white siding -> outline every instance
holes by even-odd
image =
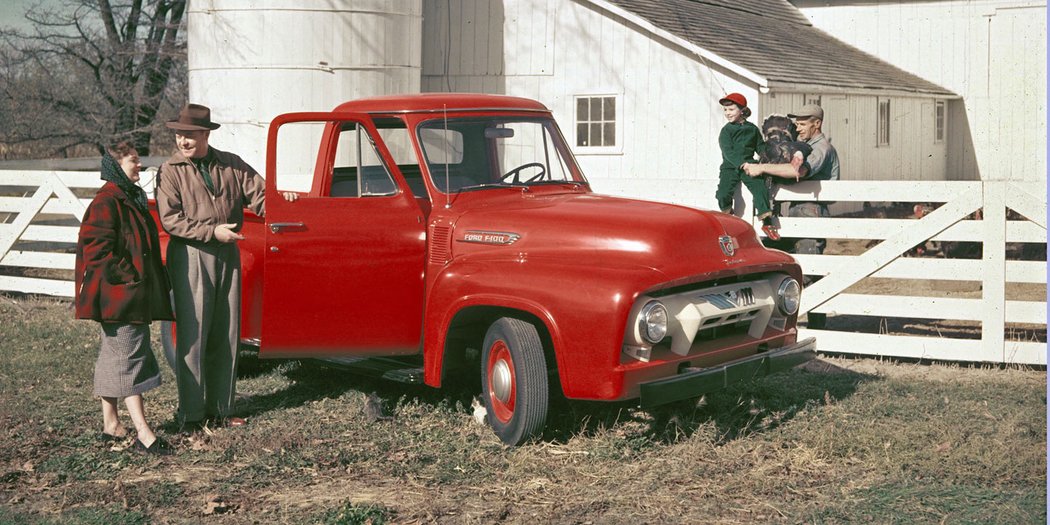
[[[921,97],[827,94],[821,96],[821,106],[826,111],[822,130],[839,152],[842,180],[947,180],[947,141],[935,142],[934,111],[935,99]],[[763,104],[769,111],[755,121],[760,124],[765,115],[772,113],[787,114],[804,104],[803,94],[778,92],[763,95]],[[890,102],[891,121],[889,146],[876,147],[877,105],[878,98],[888,98]]]
[[[616,154],[592,154],[577,148],[578,160],[596,191],[623,194],[708,208],[716,208],[711,181],[716,180],[721,159],[716,137],[725,123],[717,98],[727,92],[739,91],[747,97],[756,116],[762,113],[757,90],[722,69],[710,69],[692,53],[669,47],[667,42],[617,17],[598,12],[580,3],[550,0],[455,0],[424,2],[423,91],[480,91],[536,98],[552,109],[567,139],[575,144],[574,95],[618,95],[618,109],[622,139]],[[482,32],[480,18],[485,12],[490,18],[491,32],[502,33],[502,39],[489,32],[484,39],[490,52],[503,48],[505,77],[488,61],[483,68],[476,59],[479,50],[461,50],[473,57],[457,60],[458,49],[453,42],[448,76],[443,75],[446,27],[451,18],[452,34]]]
[[[211,136],[212,146],[237,153],[260,172],[264,170],[267,124],[278,114],[294,111],[327,111],[350,99],[383,94],[420,91],[421,0],[354,0],[305,3],[297,0],[196,0],[190,3],[187,28],[189,100],[212,108],[212,118],[223,126]],[[308,189],[309,180],[299,180],[286,187],[290,189]]]
[[[1046,1],[962,0],[906,3],[885,0],[832,7],[807,7],[802,9],[815,25],[838,38],[963,96],[964,108],[954,103],[949,109],[948,127],[950,151],[947,169],[951,179],[973,179],[978,171],[982,179],[1046,180]]]

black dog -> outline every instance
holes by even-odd
[[[760,152],[760,162],[764,163],[779,164],[790,163],[798,170],[813,149],[810,145],[802,141],[797,141],[797,129],[793,121],[789,117],[778,115],[771,115],[763,121],[762,130],[765,140],[764,150]]]

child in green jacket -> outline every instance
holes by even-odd
[[[773,213],[770,204],[770,192],[764,177],[750,177],[740,167],[745,163],[755,162],[755,155],[763,146],[762,134],[757,126],[746,120],[751,113],[745,97],[739,93],[732,93],[719,100],[728,121],[719,134],[719,144],[723,158],[719,173],[719,182],[716,195],[720,211],[732,214],[734,194],[742,181],[752,194],[754,206],[759,218],[763,221],[762,231],[772,240],[778,240],[780,236],[772,217]]]

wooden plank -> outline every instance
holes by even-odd
[[[1044,231],[1044,241],[1047,227],[1046,216],[1047,218],[1047,209],[1046,194],[1044,193],[1037,196],[1033,194],[1023,185],[1015,183],[1010,183],[1007,190],[1010,197],[1007,206],[1017,212],[1021,214],[1034,223],[1042,227]]]
[[[1025,301],[1013,301],[1007,300],[1005,303],[1005,322],[1013,323],[1041,324],[1045,326],[1047,319],[1047,302]]]
[[[1006,341],[1004,351],[1005,357],[1003,362],[1011,364],[1047,365],[1047,343],[1022,341]]]
[[[98,171],[81,172],[77,171],[49,171],[27,170],[0,170],[0,186],[28,186],[37,187],[45,181],[51,181],[57,178],[67,187],[74,188],[100,188],[104,183],[101,179]]]
[[[982,321],[984,316],[980,309],[984,300],[977,298],[952,298],[886,295],[840,294],[825,303],[814,311],[836,315],[856,315],[888,317],[974,321]],[[1029,301],[1005,301],[1005,322],[1035,324],[1045,324],[1047,311],[1046,303]]]
[[[16,266],[38,268],[73,270],[75,266],[75,254],[69,253],[36,252],[28,251],[18,251],[12,250],[0,259],[0,265],[7,266]]]
[[[814,218],[780,217],[781,233],[785,237],[879,240],[896,236],[902,229],[921,227],[921,220],[913,219],[835,218]],[[980,242],[983,238],[983,221],[973,220],[963,220],[932,236],[929,240],[960,242],[958,241]],[[1047,238],[1046,229],[1032,222],[1026,221],[1008,221],[1006,242],[1022,242],[1045,243]]]
[[[799,338],[816,337],[818,351],[865,355],[953,361],[980,361],[983,357],[980,351],[981,341],[976,339],[953,339],[949,338],[842,332],[826,330],[799,329]]]
[[[29,241],[58,242],[76,244],[79,232],[79,226],[28,226],[25,230],[21,237],[22,240]]]
[[[9,276],[0,275],[0,290],[24,293],[30,293],[66,297],[74,297],[74,282],[57,280],[32,278]]]
[[[45,179],[37,189],[31,198],[25,200],[23,208],[18,211],[18,215],[12,223],[1,225],[0,232],[0,259],[4,256],[20,236],[29,228],[29,224],[43,206],[52,195],[50,184]]]
[[[811,286],[802,297],[801,313],[818,306],[863,278],[872,274],[891,262],[906,250],[942,231],[962,218],[971,213],[980,206],[981,191],[972,191],[928,214],[913,227],[900,231],[896,237],[887,239],[855,259],[850,266],[829,275]]]
[[[836,314],[933,319],[944,319],[978,321],[983,318],[979,310],[982,300],[978,299],[885,295],[839,294],[826,302],[817,310],[822,312]]]
[[[0,186],[21,186],[38,187],[47,180],[49,172],[12,170],[0,170]]]
[[[72,215],[80,219],[83,213],[82,209],[77,215],[77,208],[70,206],[68,202],[56,197],[49,199],[40,212],[46,214],[65,214]],[[27,197],[4,197],[0,196],[0,213],[15,213],[22,209],[22,208]],[[90,203],[92,199],[88,198],[84,199],[77,199],[81,207],[86,208]]]
[[[1004,184],[986,184],[984,188],[983,223],[985,230],[985,241],[983,251],[982,293],[983,303],[981,308],[982,320],[982,352],[984,360],[1002,362],[1004,357],[1006,302],[1006,294],[1004,281],[1006,256],[1005,250],[1006,236],[1006,188]]]
[[[53,180],[52,189],[57,198],[62,202],[71,210],[71,214],[79,220],[85,214],[86,208],[68,187],[64,185],[61,180]]]
[[[101,180],[99,171],[89,171],[85,172],[79,171],[55,171],[47,173],[49,177],[57,177],[66,187],[73,188],[100,188],[105,182]],[[156,170],[152,168],[142,170],[141,175]]]
[[[984,265],[981,260],[914,257],[903,257],[895,260],[872,275],[872,277],[903,279],[977,281]],[[840,255],[819,255],[793,254],[807,275],[826,275],[839,268],[850,265],[856,256]],[[1006,265],[1006,281],[1017,283],[1046,283],[1046,263],[1041,261],[1019,261],[1007,260]]]
[[[966,181],[891,181],[805,181],[789,186],[777,186],[774,196],[777,201],[837,201],[860,202],[947,202],[961,195],[975,190],[981,186],[982,182]]]

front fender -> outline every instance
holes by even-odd
[[[431,386],[440,387],[445,345],[450,327],[457,314],[466,308],[484,306],[517,310],[528,313],[543,322],[551,338],[560,380],[566,396],[576,398],[614,398],[620,385],[610,383],[600,371],[610,371],[618,366],[626,317],[639,293],[667,279],[665,275],[654,268],[634,265],[587,264],[561,257],[518,257],[509,259],[486,256],[462,256],[445,265],[428,283],[424,340],[425,380]]]

